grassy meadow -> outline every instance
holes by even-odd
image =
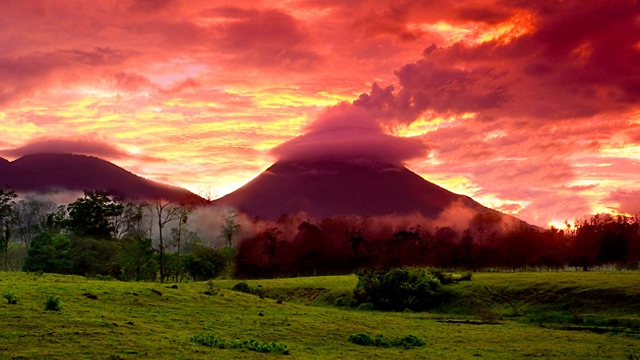
[[[18,272],[0,272],[0,295],[14,294],[17,305],[0,298],[0,359],[7,359],[210,359],[214,358],[363,359],[373,358],[396,359],[467,359],[477,357],[493,359],[557,358],[562,359],[638,359],[640,355],[640,272],[559,272],[475,273],[473,280],[449,285],[452,301],[430,312],[381,312],[342,306],[351,302],[351,292],[357,282],[355,275],[246,281],[249,286],[260,291],[262,296],[247,294],[230,290],[240,280],[222,280],[172,284],[108,281],[50,274],[37,275]],[[252,337],[261,342],[274,342],[286,345],[290,351],[289,355],[207,347],[190,340],[194,335],[212,333],[226,340],[245,340]],[[413,335],[425,341],[425,346],[408,349],[395,347],[385,348],[357,345],[348,341],[349,336],[357,333],[385,336],[391,338]],[[60,299],[61,311],[45,311],[45,302],[49,296]]]

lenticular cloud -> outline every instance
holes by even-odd
[[[428,152],[427,146],[419,139],[399,137],[385,134],[383,129],[369,110],[362,107],[346,103],[343,103],[327,109],[313,122],[306,127],[306,133],[282,144],[272,150],[271,154],[280,160],[299,160],[321,158],[373,158],[377,160],[398,164],[411,159],[425,156]]]

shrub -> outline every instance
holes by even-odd
[[[239,282],[231,288],[231,290],[254,295],[262,296],[262,293],[260,289],[251,287],[245,282]]]
[[[402,311],[406,309],[421,311],[432,308],[440,304],[442,297],[438,292],[441,284],[438,279],[425,269],[415,268],[395,268],[387,271],[379,270],[360,270],[356,273],[359,279],[354,291],[354,295],[358,303],[372,302],[374,309]]]
[[[355,344],[366,346],[372,346],[374,343],[373,339],[367,334],[362,333],[358,333],[349,336],[348,341],[349,341]]]
[[[252,294],[252,290],[249,285],[245,282],[239,282],[232,287],[231,290],[237,291],[249,294]]]
[[[394,342],[394,346],[397,347],[404,347],[402,348],[408,349],[416,347],[420,347],[426,345],[425,341],[420,338],[417,337],[412,335],[407,335],[407,336],[400,338],[395,339]]]
[[[373,338],[367,334],[362,333],[358,333],[349,336],[348,340],[355,344],[366,346],[372,346],[385,348],[394,347],[402,347],[406,349],[423,346],[426,344],[422,339],[412,335],[408,335],[403,337],[390,339],[382,335],[377,335]]]
[[[8,302],[8,304],[17,304],[17,298],[12,292],[8,292],[3,295],[3,296]]]
[[[220,349],[243,349],[261,353],[279,353],[287,355],[291,352],[285,344],[272,342],[260,342],[252,337],[247,340],[228,340],[220,338],[219,336],[213,333],[209,333],[207,334],[193,335],[190,340],[199,344]]]
[[[60,311],[61,309],[59,298],[54,298],[53,296],[49,296],[46,301],[45,304],[45,310],[56,311]]]

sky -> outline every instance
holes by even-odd
[[[342,1],[330,0],[252,1],[156,0],[95,1],[72,0],[3,1],[0,28],[0,156],[12,160],[33,152],[72,152],[98,156],[145,177],[183,187],[210,198],[222,197],[257,176],[274,162],[323,152],[372,154],[402,164],[432,182],[534,224],[562,226],[562,222],[595,213],[640,214],[640,2],[634,0],[594,1],[571,0],[541,1],[505,0]]]

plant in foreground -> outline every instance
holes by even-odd
[[[393,338],[388,338],[383,335],[377,335],[373,338],[367,334],[362,333],[358,333],[349,336],[348,340],[355,344],[366,346],[371,346],[387,348],[392,347],[402,347],[406,349],[410,349],[416,347],[420,347],[426,344],[423,340],[413,335],[408,335],[403,337]]]
[[[59,298],[54,298],[53,296],[49,296],[46,301],[45,304],[45,310],[56,311],[60,311],[61,309]]]
[[[17,298],[12,292],[8,292],[3,295],[3,296],[8,302],[8,304],[17,304]]]
[[[191,341],[207,346],[214,347],[220,349],[243,349],[261,353],[279,353],[287,355],[291,352],[285,344],[272,342],[260,342],[252,337],[247,340],[229,340],[223,339],[213,333],[203,334],[195,335],[190,338]]]

